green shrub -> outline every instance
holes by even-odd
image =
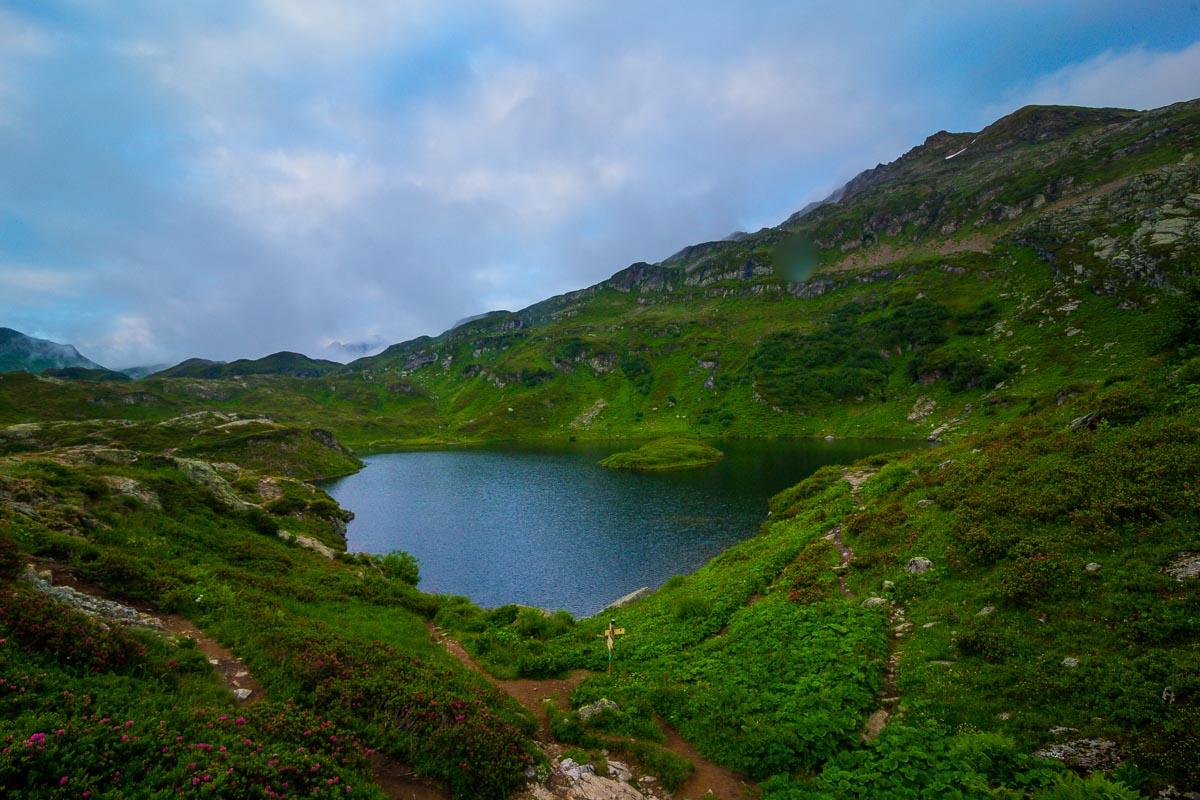
[[[281,529],[279,521],[269,513],[259,508],[251,508],[244,512],[245,519],[250,527],[258,533],[267,536],[276,536]]]
[[[1153,399],[1147,387],[1139,383],[1119,386],[1107,392],[1100,397],[1097,414],[1105,421],[1117,424],[1125,424],[1133,422],[1147,415],[1154,407]]]
[[[632,756],[645,770],[658,776],[663,786],[669,791],[673,792],[689,778],[694,770],[692,762],[666,749],[647,742],[639,741],[631,741],[621,747],[622,751]]]
[[[307,502],[302,498],[294,495],[286,494],[272,501],[265,506],[266,510],[275,515],[283,516],[305,511],[308,506]]]
[[[1040,766],[1037,760],[1018,752],[1012,742],[1001,736],[977,734],[950,738],[931,730],[900,725],[889,725],[875,742],[861,748],[847,748],[837,753],[810,783],[794,782],[785,775],[776,776],[764,784],[763,800],[877,800],[969,800],[980,797],[1023,797],[1025,792],[999,794],[989,790],[989,780],[1021,790],[1050,781],[1054,773]]]
[[[420,582],[419,565],[417,559],[405,551],[395,550],[380,558],[379,562],[380,568],[385,576],[392,579],[401,581],[411,586],[415,586]]]
[[[114,550],[105,550],[93,561],[83,562],[79,568],[80,577],[99,584],[109,590],[127,598],[157,602],[167,593],[178,585],[178,581],[164,571],[156,569],[143,560]]]
[[[675,619],[681,622],[685,622],[704,618],[708,616],[712,608],[712,601],[708,598],[693,594],[682,594],[672,598],[671,602]]]
[[[1028,605],[1063,595],[1072,582],[1068,577],[1066,567],[1060,554],[1032,542],[1021,542],[1014,546],[1005,562],[998,567],[996,573],[999,594],[1005,601],[1020,605]]]
[[[145,647],[123,627],[105,625],[98,620],[64,605],[44,595],[26,590],[9,590],[0,594],[0,629],[27,650],[54,655],[59,662],[97,672],[128,670],[139,663],[145,654]],[[1,646],[5,637],[0,637]]]
[[[1085,779],[1073,773],[1066,773],[1059,777],[1057,781],[1050,786],[1035,793],[1034,800],[1137,800],[1141,797],[1140,793],[1118,782],[1111,780],[1099,773],[1094,773]]]
[[[0,579],[15,578],[21,571],[23,565],[20,545],[6,528],[0,528]]]
[[[528,607],[520,607],[513,624],[518,634],[523,637],[545,640],[564,634],[574,625],[574,620],[568,612],[560,611],[548,615],[540,609]]]
[[[186,792],[211,797],[266,797],[299,796],[331,800],[351,796],[375,800],[384,796],[364,777],[369,768],[364,747],[331,722],[294,707],[262,704],[234,715],[206,709],[189,716],[165,709],[148,717],[113,719],[98,714],[57,722],[40,730],[22,731],[20,745],[0,750],[0,790],[26,797],[69,797],[108,800],[131,797],[172,797]]]
[[[1002,626],[989,617],[977,618],[967,620],[961,624],[955,642],[961,654],[977,656],[989,662],[1002,662],[1015,652],[1015,638]]]
[[[926,383],[937,380],[945,380],[953,392],[960,392],[972,389],[990,389],[1018,372],[1017,364],[1009,360],[990,361],[984,356],[961,347],[949,346],[935,350],[918,352],[908,364],[908,375],[911,381]]]
[[[980,524],[969,526],[958,534],[957,540],[961,549],[973,563],[982,566],[990,566],[1006,556],[1019,537],[1019,533],[1003,520],[993,521],[989,520],[987,524]]]

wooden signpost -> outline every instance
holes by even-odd
[[[611,672],[612,668],[613,656],[616,636],[625,635],[625,628],[615,628],[615,619],[611,619],[608,627],[602,636],[606,639],[606,643],[608,654],[608,671]]]

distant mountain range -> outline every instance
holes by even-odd
[[[35,373],[41,373],[52,370],[74,369],[107,371],[105,368],[82,355],[73,345],[54,342],[29,336],[13,329],[0,327],[0,372],[21,371]]]
[[[344,365],[337,362],[311,358],[298,353],[283,351],[257,359],[241,359],[231,362],[192,358],[175,365],[157,365],[133,367],[118,371],[111,370],[85,357],[72,345],[32,337],[11,328],[0,328],[0,372],[25,372],[46,374],[51,377],[96,381],[130,381],[148,377],[216,379],[255,375],[275,375],[299,378],[314,378],[343,369]]]
[[[207,379],[239,377],[249,375],[279,375],[301,378],[312,378],[343,369],[344,365],[337,362],[311,358],[295,352],[282,351],[257,359],[240,359],[229,363],[196,358],[188,359],[174,366],[153,374],[159,378],[194,378]]]

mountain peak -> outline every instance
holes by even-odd
[[[73,345],[33,337],[11,328],[0,327],[0,372],[11,372],[20,371],[38,373],[53,370],[77,368],[89,370],[104,370],[105,368],[82,355]]]

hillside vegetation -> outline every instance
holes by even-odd
[[[303,796],[380,796],[388,776],[416,774],[455,798],[507,798],[549,769],[564,748],[595,765],[616,754],[669,787],[682,785],[690,766],[671,746],[680,736],[704,758],[742,774],[763,798],[1118,798],[1200,791],[1200,172],[1200,102],[1147,111],[1027,107],[974,134],[941,133],[773,229],[686,248],[660,264],[635,264],[599,284],[513,313],[497,311],[343,366],[288,353],[223,365],[195,360],[133,382],[74,372],[0,374],[0,738],[0,788],[32,797]],[[942,444],[824,469],[774,498],[760,533],[602,620],[510,606],[493,609],[419,592],[413,559],[345,554],[346,512],[309,481],[355,471],[370,450],[516,439],[651,438],[672,464],[707,437],[788,436],[913,436]],[[572,710],[549,708],[545,727],[430,634],[434,624],[498,678],[570,681]],[[163,629],[82,614],[44,576],[163,618]],[[624,629],[610,673],[601,633],[612,617]],[[248,699],[228,691],[239,670],[257,682]],[[216,670],[194,641],[224,649]]]

